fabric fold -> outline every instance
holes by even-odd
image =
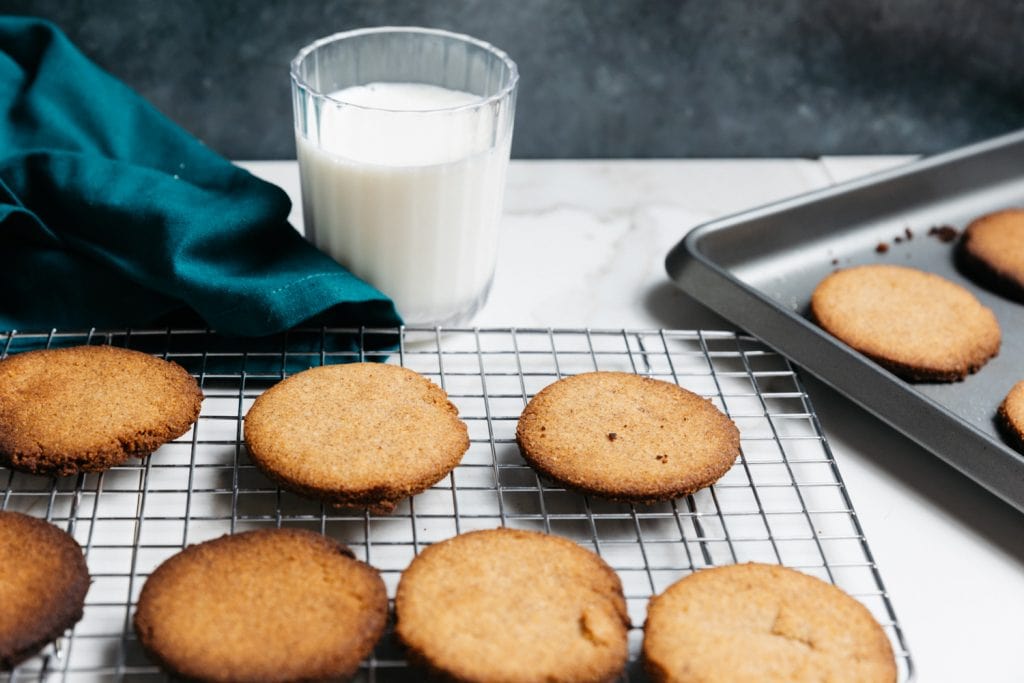
[[[43,20],[0,16],[0,303],[0,329],[133,327],[198,315],[209,327],[226,334],[256,336],[278,333],[314,317],[324,325],[392,327],[401,322],[390,300],[308,243],[286,222],[291,203],[283,191],[223,159],[82,55],[58,29]]]

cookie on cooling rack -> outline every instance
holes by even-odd
[[[49,523],[20,513],[0,511],[0,670],[10,669],[42,648],[80,620],[90,579],[81,548],[70,535]]]
[[[469,446],[468,431],[443,389],[419,374],[402,367],[378,363],[355,363],[318,367],[295,374],[266,391],[255,402],[245,418],[245,440],[251,459],[263,472],[289,490],[343,507],[365,507],[377,512],[390,512],[400,500],[422,491],[446,476],[459,462]]]
[[[270,529],[230,535],[189,547],[161,564],[143,586],[134,620],[135,629],[145,650],[167,670],[190,680],[283,682],[352,676],[383,634],[387,616],[387,596],[384,584],[375,568],[357,560],[345,546],[313,532],[293,529]]]
[[[999,351],[1001,339],[1000,327],[994,313],[964,288],[939,276],[908,267],[875,264],[860,266],[836,271],[821,281],[812,294],[811,315],[826,331],[907,381],[938,382],[957,381],[978,370]]]
[[[957,256],[962,269],[970,276],[991,289],[1017,301],[1024,302],[1024,209],[1010,209],[985,215],[973,221],[965,231],[958,248]]]
[[[627,637],[629,621],[621,584],[615,572],[595,554],[566,539],[524,530],[494,529],[463,534],[425,549],[401,576],[396,598],[396,634],[408,649],[410,660],[445,678],[470,683],[548,681],[582,683],[612,681],[624,670],[628,654]]]
[[[531,466],[551,478],[579,490],[615,500],[649,503],[688,494],[714,483],[731,467],[740,451],[740,434],[734,423],[708,400],[668,382],[620,372],[592,372],[562,379],[546,387],[529,402],[518,421],[516,436],[524,457]]]
[[[1013,386],[999,407],[997,414],[1000,428],[1018,450],[1024,451],[1024,380]]]
[[[678,683],[750,682],[769,683],[820,680],[835,683],[896,683],[897,671],[892,649],[884,630],[863,605],[834,586],[797,571],[778,566],[752,563],[701,570],[679,581],[649,601],[643,648],[645,667],[652,681]]]
[[[104,470],[133,457],[141,457],[186,432],[199,416],[202,394],[195,380],[181,366],[137,351],[107,346],[81,346],[69,348],[33,351],[14,355],[0,362],[0,464],[33,474],[64,475]]]

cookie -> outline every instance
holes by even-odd
[[[614,500],[649,503],[689,494],[718,480],[732,465],[740,451],[740,435],[734,423],[708,400],[669,382],[618,372],[591,372],[562,379],[544,388],[527,405],[517,424],[517,440],[525,460],[542,474],[575,489]]]
[[[1012,387],[998,409],[998,424],[1003,432],[1017,449],[1024,451],[1024,381],[1020,381]]]
[[[64,475],[105,470],[133,457],[141,457],[186,432],[199,416],[202,394],[195,380],[179,365],[136,351],[108,346],[82,346],[22,353],[0,361],[0,464],[32,474]]]
[[[269,529],[236,534],[191,546],[162,563],[144,583],[133,624],[145,651],[166,669],[180,677],[204,681],[261,681],[265,683],[351,677],[382,635],[387,617],[387,597],[384,584],[375,568],[357,560],[344,545],[313,532],[294,529]]]
[[[418,555],[401,577],[395,602],[397,635],[407,648],[410,660],[447,679],[470,683],[531,683],[535,681],[578,683],[614,680],[624,669],[628,655],[627,636],[629,621],[620,581],[614,571],[595,554],[566,539],[528,531],[504,529],[470,532],[431,546]]]
[[[974,279],[993,290],[1017,301],[1024,302],[1024,209],[1011,209],[988,214],[975,220],[968,226],[958,247],[957,257],[962,270]]]
[[[839,589],[816,578],[779,566],[752,563],[701,570],[679,581],[649,601],[643,646],[644,666],[654,683],[789,683],[819,681],[834,683],[896,683],[897,671],[892,649],[884,630],[863,605]]]
[[[907,381],[949,382],[960,380],[979,369],[999,351],[1001,336],[1000,328],[994,313],[983,305],[966,289],[939,276],[911,268],[891,265],[866,265],[836,271],[821,281],[811,296],[811,316],[828,332]]]
[[[20,513],[0,511],[0,626],[0,670],[9,670],[61,635],[81,619],[90,579],[81,548],[70,535],[49,523]]]
[[[264,473],[288,490],[344,507],[365,507],[377,512],[390,512],[400,500],[423,491],[447,475],[459,462],[469,446],[467,426],[458,419],[458,411],[441,388],[415,372],[401,367],[378,363],[355,363],[318,367],[295,374],[266,391],[256,401],[245,417],[245,440],[251,459]]]

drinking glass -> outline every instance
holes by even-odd
[[[342,32],[316,41],[302,49],[290,64],[296,140],[307,238],[355,274],[391,297],[408,325],[456,325],[470,319],[485,302],[493,280],[498,248],[498,229],[511,144],[518,77],[517,66],[504,52],[481,40],[441,30],[410,27],[381,27]]]

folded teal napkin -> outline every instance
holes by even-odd
[[[214,153],[80,53],[55,26],[35,18],[0,17],[0,330],[144,326],[198,318],[223,334],[254,336],[273,334],[315,317],[318,323],[339,326],[393,326],[401,323],[391,301],[306,242],[286,223],[291,202],[281,189],[260,180]]]

